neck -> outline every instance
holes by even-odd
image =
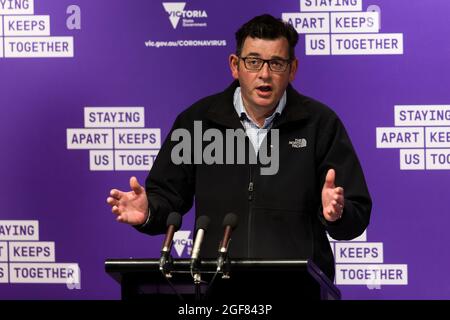
[[[243,97],[243,99],[244,107],[248,116],[260,127],[264,126],[265,119],[269,117],[275,112],[277,105],[276,103],[275,105],[268,108],[269,107],[264,107],[252,106],[246,103],[246,102]]]

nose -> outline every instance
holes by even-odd
[[[259,78],[264,79],[270,78],[270,70],[268,61],[264,61],[263,65],[259,72]]]

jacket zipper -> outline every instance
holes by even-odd
[[[249,201],[253,200],[252,199],[253,186],[253,182],[251,181],[250,180],[248,189],[249,193]]]
[[[247,243],[248,247],[247,249],[248,251],[248,255],[246,256],[250,257],[251,249],[251,244],[252,238],[251,234],[252,216],[252,204],[253,196],[254,184],[253,182],[252,167],[250,163],[249,170],[250,175],[249,177],[248,194],[249,208],[248,217],[249,215],[248,224],[248,239]]]

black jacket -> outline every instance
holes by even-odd
[[[260,164],[190,164],[174,165],[171,160],[171,150],[179,142],[172,142],[168,135],[146,180],[146,188],[151,214],[149,223],[137,229],[148,234],[165,233],[167,216],[173,210],[185,214],[192,207],[195,196],[196,216],[209,215],[211,220],[202,248],[202,257],[216,258],[218,246],[223,234],[222,220],[226,213],[233,212],[238,215],[239,223],[232,236],[229,251],[230,258],[304,259],[311,258],[330,279],[334,279],[334,262],[326,231],[336,240],[349,240],[361,234],[369,224],[371,201],[360,164],[343,125],[335,113],[323,104],[300,94],[290,84],[287,89],[287,104],[281,115],[275,119],[272,129],[280,129],[279,168],[277,175],[260,175]],[[213,127],[220,130],[243,128],[233,105],[233,94],[238,85],[236,81],[223,92],[200,100],[178,116],[172,129],[184,128],[193,133],[193,121],[202,121],[203,131]],[[341,220],[329,224],[322,215],[321,202],[321,193],[326,173],[332,167],[336,172],[336,185],[345,188],[345,207]],[[293,143],[297,139],[307,146],[294,147]]]

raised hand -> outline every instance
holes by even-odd
[[[139,183],[136,177],[130,177],[130,185],[131,191],[126,192],[115,189],[110,190],[110,195],[107,199],[107,203],[112,207],[111,211],[117,216],[115,220],[132,225],[136,225],[143,224],[147,220],[148,214],[148,202],[145,190]]]
[[[344,210],[344,189],[341,187],[335,187],[335,173],[334,169],[330,169],[327,173],[322,191],[322,200],[323,214],[326,220],[332,222],[337,220],[341,218]]]

